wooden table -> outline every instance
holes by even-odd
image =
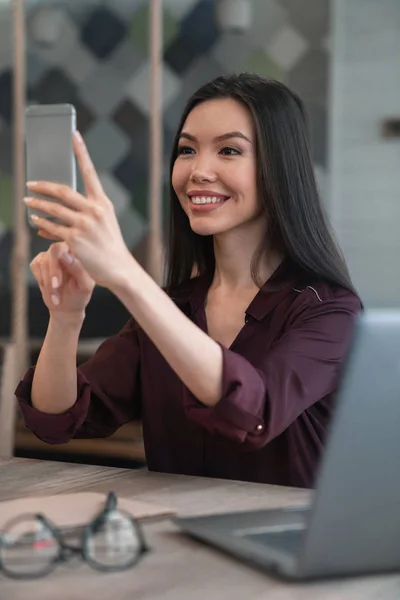
[[[400,576],[379,576],[303,584],[284,583],[215,549],[206,546],[181,534],[178,529],[169,519],[144,523],[144,532],[152,550],[133,570],[110,574],[97,573],[84,564],[58,567],[51,575],[41,579],[20,582],[0,576],[0,598],[15,600],[83,600],[87,598],[99,600],[239,600],[400,600]],[[21,459],[0,460],[0,501],[25,496],[90,491],[108,492],[111,488],[119,495],[174,508],[179,514],[191,515],[216,512],[266,508],[302,504],[309,499],[309,491],[257,484],[194,477],[170,475],[114,468]]]

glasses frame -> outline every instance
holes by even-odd
[[[87,525],[68,528],[59,528],[42,514],[36,514],[26,515],[27,518],[34,518],[43,524],[51,533],[58,546],[58,552],[49,564],[47,568],[37,573],[29,574],[22,574],[11,571],[5,567],[3,558],[4,538],[5,530],[0,531],[0,572],[12,579],[37,579],[45,576],[52,572],[59,565],[65,563],[74,556],[79,557],[96,571],[109,572],[122,571],[131,568],[137,564],[143,555],[151,549],[147,544],[141,527],[137,519],[123,511],[119,511],[130,521],[136,533],[139,544],[138,552],[133,558],[122,565],[102,565],[91,558],[89,550],[89,543],[95,533],[104,523],[108,517],[109,513],[117,509],[117,496],[112,490],[108,495],[103,510],[91,521]],[[63,538],[64,534],[81,529],[79,546],[67,543]],[[11,525],[14,521],[22,519],[24,515],[20,515],[9,522],[7,526]]]

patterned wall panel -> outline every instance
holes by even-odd
[[[148,3],[143,0],[65,0],[61,2],[31,0],[27,5],[26,19],[28,40],[27,65],[28,99],[34,103],[71,102],[77,107],[78,125],[86,140],[105,187],[114,201],[127,243],[142,261],[147,229],[147,169],[149,106]],[[164,39],[163,66],[164,152],[166,165],[175,128],[187,98],[199,85],[223,73],[247,70],[278,78],[293,87],[305,100],[310,114],[317,176],[323,186],[326,163],[326,127],[328,53],[327,49],[328,17],[328,0],[307,0],[306,4],[293,0],[252,0],[253,16],[251,30],[241,35],[221,31],[216,24],[214,0],[163,0]],[[12,219],[12,170],[10,157],[12,121],[12,61],[10,31],[10,10],[2,8],[0,12],[0,280],[7,281]],[[33,235],[31,253],[35,254],[47,244]]]

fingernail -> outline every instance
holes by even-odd
[[[35,221],[38,221],[39,220],[39,216],[37,215],[31,215],[30,218]]]
[[[73,260],[73,256],[70,253],[66,252],[64,253],[63,253],[61,257],[63,261],[67,263],[68,264],[72,264],[74,259]]]
[[[77,129],[74,133],[76,139],[80,144],[84,144],[84,140],[83,140],[82,136],[78,130]]]
[[[34,187],[36,186],[38,182],[34,181],[30,181],[26,183],[27,187]]]
[[[59,280],[56,276],[53,276],[51,280],[52,286],[53,289],[57,289],[60,285]]]
[[[32,203],[33,199],[34,198],[29,197],[25,197],[23,200],[25,204],[29,204]]]
[[[51,294],[51,298],[52,302],[55,306],[58,306],[60,303],[59,297],[57,295],[53,294]]]

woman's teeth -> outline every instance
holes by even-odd
[[[218,203],[223,201],[223,198],[219,197],[220,198],[214,197],[202,196],[194,197],[195,196],[191,197],[191,201],[195,204],[205,204]]]

